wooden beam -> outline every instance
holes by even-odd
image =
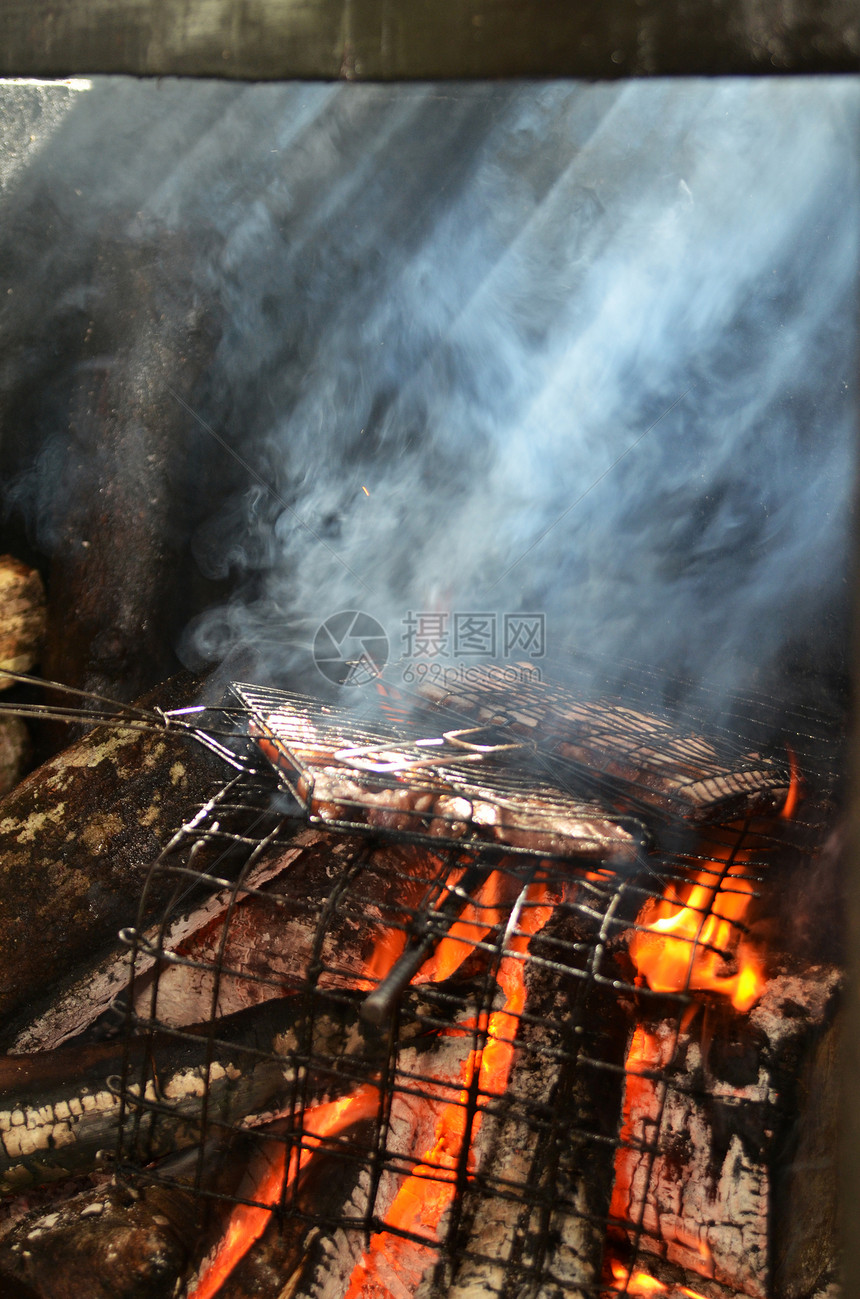
[[[555,76],[613,78],[632,76],[857,72],[860,68],[860,14],[853,0],[590,0],[241,0],[6,0],[0,11],[0,75],[36,77],[114,73],[267,79],[305,78],[396,79]]]

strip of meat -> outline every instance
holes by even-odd
[[[600,804],[575,797],[533,778],[521,789],[508,771],[493,768],[492,762],[452,764],[450,748],[409,746],[385,748],[382,744],[366,757],[339,732],[318,731],[311,720],[291,708],[268,714],[259,747],[278,768],[291,774],[296,793],[312,817],[324,823],[374,827],[426,839],[444,839],[466,846],[491,844],[546,855],[633,864],[641,836],[621,817],[610,816]]]
[[[777,761],[756,752],[736,752],[730,743],[681,729],[672,717],[629,707],[612,699],[582,701],[558,687],[530,679],[512,684],[503,670],[487,665],[471,670],[469,682],[447,688],[426,680],[419,689],[427,701],[441,711],[505,730],[512,736],[537,739],[542,750],[574,765],[584,781],[600,787],[624,807],[648,806],[667,816],[680,816],[694,822],[721,820],[747,812],[780,810],[790,787],[790,765],[785,761]]]

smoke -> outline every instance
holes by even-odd
[[[113,179],[91,167],[85,227],[97,238],[99,204],[112,210],[129,242],[181,237],[188,248],[188,293],[210,305],[221,323],[218,345],[187,414],[189,444],[227,467],[200,507],[193,552],[204,576],[230,586],[227,598],[191,614],[180,648],[187,661],[235,661],[250,650],[259,676],[313,686],[312,644],[317,625],[340,610],[361,609],[383,624],[397,660],[413,614],[493,615],[501,659],[505,615],[544,615],[547,658],[557,667],[575,650],[605,661],[628,657],[732,688],[778,680],[787,662],[839,672],[847,639],[849,520],[855,467],[859,84],[852,79],[659,82],[617,85],[156,87],[96,82],[85,111],[64,119],[64,149],[92,149],[98,120],[113,158],[123,139],[141,150]],[[449,639],[442,666],[457,662]]]

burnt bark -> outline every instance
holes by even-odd
[[[831,1022],[840,979],[834,967],[809,967],[800,976],[780,974],[772,978],[762,999],[747,1016],[714,1004],[684,1027],[669,1018],[637,1027],[635,1078],[628,1077],[612,1207],[614,1217],[648,1271],[659,1271],[659,1259],[686,1274],[708,1277],[735,1292],[760,1298],[799,1299],[827,1281],[835,1253],[836,1184],[833,1145],[837,1107]]]
[[[195,1243],[204,1227],[205,1203],[189,1190],[153,1185],[133,1194],[112,1185],[103,1185],[71,1197],[53,1208],[28,1214],[10,1230],[0,1245],[0,1292],[9,1299],[128,1299],[162,1299],[171,1293],[178,1277],[188,1270]]]
[[[138,900],[151,864],[166,840],[210,793],[225,768],[204,750],[170,731],[152,733],[100,728],[45,763],[0,801],[0,1015],[10,1015],[59,979],[69,968],[114,938],[118,929],[135,921]],[[201,683],[185,676],[158,691],[158,701],[167,708],[195,699]],[[149,896],[153,909],[169,895],[157,882]]]

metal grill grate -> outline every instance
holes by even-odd
[[[662,1150],[661,1119],[679,1080],[646,1062],[638,1072],[657,1089],[657,1109],[646,1137],[621,1123],[631,1037],[639,1022],[663,1024],[662,1060],[669,1060],[695,1003],[728,1004],[691,986],[694,957],[710,951],[729,979],[746,922],[729,918],[716,941],[706,928],[718,898],[756,893],[773,866],[812,857],[826,828],[833,770],[819,744],[818,785],[801,818],[780,821],[773,812],[786,798],[788,763],[749,754],[742,741],[678,739],[685,766],[678,786],[762,769],[761,788],[721,789],[709,812],[719,823],[702,827],[685,794],[673,805],[660,785],[656,822],[653,771],[678,771],[632,709],[632,740],[617,731],[626,713],[583,709],[590,743],[623,748],[624,763],[587,764],[558,753],[559,729],[533,704],[541,746],[509,738],[519,714],[471,710],[477,725],[429,729],[426,710],[407,727],[357,725],[351,715],[293,695],[241,685],[232,688],[253,737],[241,771],[169,844],[152,873],[173,880],[175,894],[160,926],[127,932],[134,970],[128,994],[129,1027],[148,1049],[127,1054],[119,1089],[122,1106],[117,1166],[128,1176],[188,1184],[188,1169],[154,1157],[190,1145],[196,1191],[218,1203],[278,1203],[282,1249],[294,1256],[296,1294],[343,1294],[359,1261],[377,1240],[399,1241],[387,1266],[416,1273],[408,1284],[417,1294],[592,1294],[607,1291],[603,1245],[614,1230],[632,1267],[645,1231],[646,1193],[620,1217],[611,1196],[620,1158],[634,1158],[645,1191]],[[688,937],[691,977],[675,991],[652,989],[631,964],[630,943],[671,888],[701,920]],[[251,1132],[268,1160],[278,1156],[288,1173],[266,1197],[245,1179],[224,1187],[224,1154]],[[446,1202],[438,1222],[429,1226],[394,1216],[395,1195],[417,1166]],[[322,1104],[369,1089],[373,1096],[342,1133],[320,1138],[314,1126]],[[185,1078],[165,1084],[164,1060],[173,1060],[171,1044],[192,1042]],[[506,1073],[489,1082],[482,1062],[507,1046],[514,1048]],[[460,1136],[434,1155],[434,1135],[446,1112]],[[523,1005],[514,1014],[505,985],[512,969],[521,971]],[[537,695],[564,719],[570,697]],[[558,831],[562,820],[591,827],[580,837]],[[481,805],[509,812],[508,823],[491,822]],[[532,811],[524,843],[515,835]],[[290,1177],[303,1151],[308,1166]],[[460,801],[446,816],[442,800]]]

